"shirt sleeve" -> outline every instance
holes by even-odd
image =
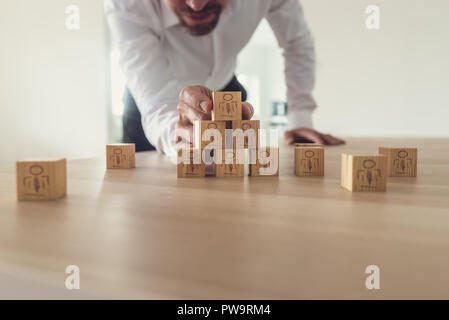
[[[110,28],[113,41],[120,54],[119,65],[126,78],[128,87],[133,95],[142,117],[142,125],[146,136],[151,144],[171,158],[175,157],[174,142],[175,125],[178,118],[177,107],[178,99],[171,72],[166,72],[169,67],[168,62],[162,51],[162,47],[155,21],[157,17],[149,15],[148,3],[140,0],[104,0],[106,18]]]
[[[313,128],[312,113],[316,107],[312,93],[315,83],[315,52],[313,39],[307,24],[305,20],[302,8],[298,0],[273,0],[272,4],[267,16],[268,21],[278,41],[279,45],[283,50],[285,61],[285,73],[287,88],[288,116],[288,129],[303,128]]]

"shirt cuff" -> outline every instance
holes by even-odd
[[[312,115],[312,111],[306,110],[289,110],[288,113],[288,122],[287,129],[290,130],[301,128],[307,128],[312,129],[313,127]]]

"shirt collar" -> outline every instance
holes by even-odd
[[[177,25],[180,24],[179,18],[172,12],[170,8],[168,8],[164,1],[161,1],[162,11],[162,13],[164,28],[167,29]],[[228,5],[222,13],[220,18],[220,22],[224,22],[228,20],[236,10],[234,1],[229,1]]]

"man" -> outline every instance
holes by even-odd
[[[284,51],[288,106],[288,130],[285,135],[286,143],[292,143],[303,140],[330,145],[343,144],[343,140],[312,130],[311,114],[316,106],[311,94],[314,86],[315,67],[314,46],[298,0],[105,0],[105,12],[116,45],[120,52],[120,65],[126,77],[129,90],[125,92],[124,142],[135,142],[138,151],[149,150],[153,147],[173,157],[178,144],[190,143],[193,121],[211,119],[211,90],[226,91],[242,91],[242,100],[246,101],[246,92],[234,75],[238,54],[250,39],[262,19],[266,18],[270,24],[280,45]],[[250,119],[255,111],[249,103],[243,102],[243,119]]]

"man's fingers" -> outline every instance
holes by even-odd
[[[333,145],[335,144],[335,140],[332,136],[324,134],[322,134],[322,137],[326,144],[329,145]]]
[[[254,109],[252,105],[250,103],[246,102],[242,102],[242,119],[245,120],[249,120],[253,117],[254,113]]]
[[[184,88],[181,92],[179,98],[180,102],[184,102],[192,107],[205,113],[210,113],[212,108],[212,94],[211,90],[205,87],[201,86],[190,86]]]
[[[295,137],[292,131],[287,131],[286,133],[285,131],[284,138],[285,142],[290,145],[291,144],[295,143]]]
[[[178,104],[178,111],[180,115],[180,120],[183,125],[193,124],[195,120],[208,120],[212,119],[210,113],[206,113],[191,106],[182,101]]]
[[[332,135],[325,134],[321,136],[323,137],[323,138],[326,142],[326,144],[331,145],[337,145],[344,144],[345,142],[345,141],[332,136]]]
[[[333,138],[337,140],[337,145],[345,144],[347,142],[345,140],[338,138],[335,137]]]
[[[321,144],[326,144],[324,140],[319,133],[313,130],[307,130],[309,129],[301,130],[301,129],[295,131],[295,140],[307,139],[308,140],[314,143]]]

